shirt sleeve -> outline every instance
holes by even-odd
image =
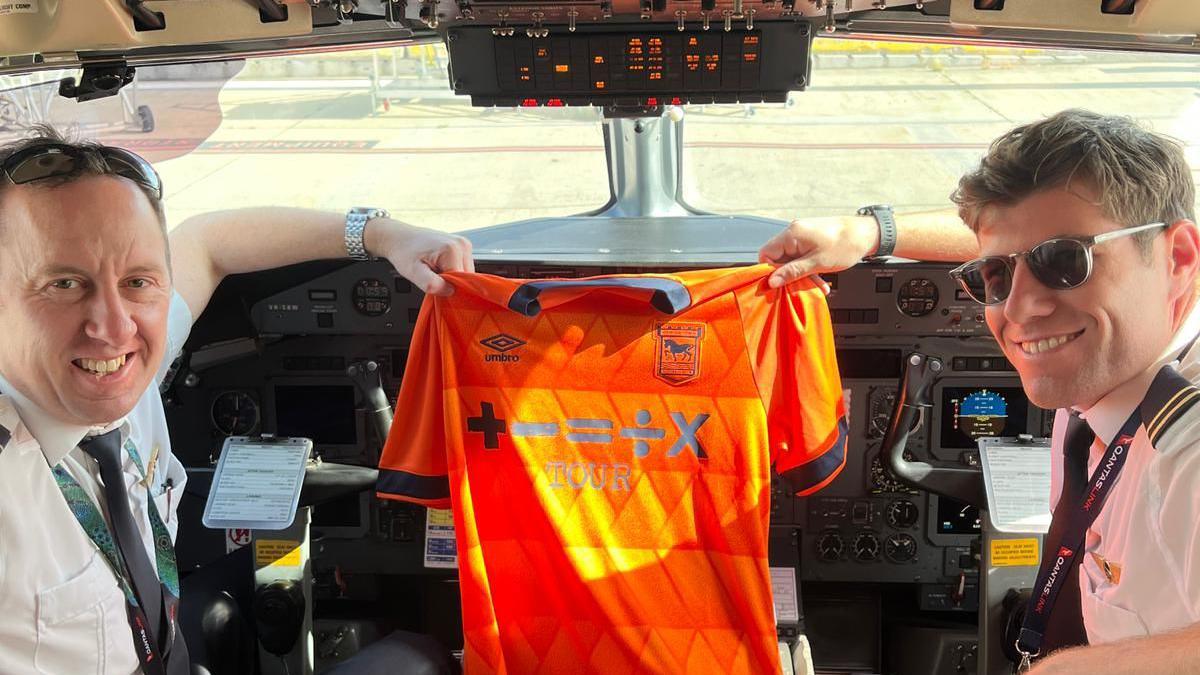
[[[438,302],[427,297],[421,308],[414,331],[402,384],[395,407],[396,413],[381,456],[376,494],[379,498],[413,502],[436,508],[451,508],[447,459],[447,445],[444,422],[444,403],[441,343],[437,318]]]
[[[1167,560],[1168,566],[1193,622],[1200,622],[1200,490],[1195,489],[1200,483],[1200,440],[1200,406],[1189,412],[1187,417],[1176,422],[1170,432],[1180,443],[1167,441],[1167,448],[1155,448],[1164,454],[1155,462],[1150,484],[1150,511],[1155,521],[1159,544]]]
[[[741,290],[738,297],[751,364],[766,413],[771,456],[776,472],[788,482],[797,495],[804,496],[818,491],[833,481],[845,465],[847,438],[847,412],[837,363],[830,317],[823,290],[809,278],[779,289],[768,289],[765,282]]]
[[[185,301],[179,293],[173,289],[168,311],[166,344],[163,360],[160,364],[155,378],[155,382],[161,382],[171,365],[179,355],[189,335],[193,322],[193,317]]]

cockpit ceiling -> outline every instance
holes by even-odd
[[[66,67],[96,61],[123,61],[132,66],[439,40],[454,26],[482,26],[543,37],[585,26],[685,26],[681,29],[752,30],[755,22],[806,21],[841,36],[889,37],[950,42],[992,43],[1183,52],[1200,51],[1196,38],[1200,30],[1200,3],[1190,0],[805,0],[89,0],[6,0],[0,3],[0,73]]]

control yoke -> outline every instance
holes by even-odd
[[[896,401],[882,445],[889,469],[902,481],[914,487],[958,500],[982,509],[986,509],[986,498],[982,472],[980,469],[905,459],[904,452],[910,431],[918,417],[932,409],[932,387],[935,379],[945,366],[939,359],[914,352],[907,357],[897,390]]]
[[[381,443],[387,440],[393,417],[392,409],[383,390],[379,364],[374,360],[352,362],[347,369],[347,374],[359,389],[368,405],[370,421],[377,433]]]

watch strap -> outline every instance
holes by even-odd
[[[897,241],[897,229],[893,210],[891,205],[879,204],[862,207],[857,211],[858,215],[868,215],[873,216],[877,223],[879,230],[879,244],[874,254],[869,258],[880,258],[892,255],[895,249]]]
[[[354,207],[349,210],[346,216],[344,240],[347,256],[356,260],[370,260],[371,256],[367,251],[365,245],[365,229],[368,222],[375,218],[388,217],[388,212],[382,209],[365,207]]]

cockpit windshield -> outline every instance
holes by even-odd
[[[347,203],[383,203],[413,223],[453,232],[524,219],[595,212],[610,199],[601,110],[591,107],[479,108],[449,90],[447,50],[438,44],[251,59],[247,61],[139,68],[136,82],[111,98],[79,103],[57,96],[59,81],[73,72],[53,71],[0,77],[0,138],[17,136],[34,124],[48,122],[109,143],[129,147],[151,159],[164,177],[168,218],[173,223],[213,208],[283,204],[339,210]],[[788,219],[801,215],[845,215],[861,204],[886,201],[907,212],[947,208],[955,181],[1001,131],[1069,107],[1129,115],[1183,142],[1194,164],[1200,139],[1195,80],[1200,56],[941,45],[825,38],[814,41],[812,83],[785,103],[687,106],[683,111],[683,197],[697,211]]]

